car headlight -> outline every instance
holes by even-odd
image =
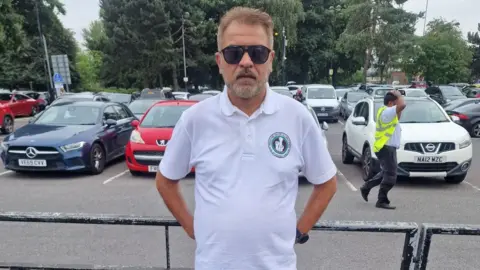
[[[468,138],[466,138],[459,143],[459,149],[462,149],[467,147],[471,145],[472,144],[471,139],[469,136]]]
[[[81,141],[82,142],[78,142],[65,145],[60,147],[64,152],[72,151],[80,149],[85,145],[85,142]]]
[[[136,131],[138,130],[133,130],[130,137],[130,141],[134,143],[142,144],[146,144],[145,143],[141,136],[140,132]]]

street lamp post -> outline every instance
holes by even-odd
[[[282,80],[285,86],[287,82],[286,79],[286,65],[285,63],[287,58],[286,57],[286,51],[287,41],[285,32],[285,28],[284,26],[282,30],[283,46],[283,50],[282,67]]]
[[[45,61],[44,64],[45,76],[48,76],[49,80],[47,80],[47,89],[52,97],[53,87],[52,77],[51,75],[49,58],[47,46],[45,37],[42,32],[42,29],[40,19],[39,9],[38,2],[40,0],[35,0],[35,8],[37,24],[39,35],[41,46],[43,46],[44,52]],[[50,82],[50,85],[48,85],[48,82]]]
[[[183,80],[185,85],[185,91],[188,92],[188,85],[187,87],[188,80],[186,63],[186,59],[185,40],[185,17],[189,17],[189,13],[187,12],[183,15],[182,16],[182,34],[183,52],[183,58],[184,72],[184,76]]]

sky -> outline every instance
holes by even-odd
[[[425,11],[427,1],[429,1],[427,16],[427,22],[435,18],[443,18],[449,21],[455,20],[459,23],[465,39],[468,32],[473,32],[477,31],[477,26],[480,21],[480,0],[410,0],[403,5],[404,9],[413,12],[420,12]],[[67,14],[60,17],[65,27],[75,31],[75,37],[80,44],[83,44],[82,29],[87,28],[90,23],[99,18],[99,0],[63,0],[66,8]],[[424,20],[420,19],[417,24],[417,28],[416,35],[423,35]]]

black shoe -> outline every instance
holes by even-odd
[[[360,186],[361,195],[363,199],[367,202],[368,202],[368,196],[370,192],[370,189],[369,189],[364,186],[362,186],[361,188]]]
[[[387,209],[388,210],[392,210],[396,209],[396,207],[389,204],[390,203],[381,202],[377,202],[376,205],[377,208]]]

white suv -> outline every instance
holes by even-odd
[[[408,177],[444,177],[448,183],[460,183],[465,179],[472,160],[472,144],[470,136],[464,128],[454,123],[438,103],[429,98],[414,98],[404,97],[407,107],[403,112],[400,120],[401,128],[401,145],[397,152],[397,158],[398,166],[397,175]],[[368,97],[357,103],[350,118],[346,121],[343,135],[342,160],[344,164],[351,164],[355,158],[360,159],[362,166],[362,176],[364,180],[371,178],[373,174],[379,171],[379,163],[373,151],[377,111],[383,104],[383,98],[379,99]]]
[[[337,98],[335,89],[332,85],[318,84],[313,84],[309,85],[304,85],[302,88],[302,94],[305,99],[303,102],[307,105],[313,108],[316,114],[318,119],[322,121],[327,121],[338,122],[339,115],[340,109],[340,103]]]

